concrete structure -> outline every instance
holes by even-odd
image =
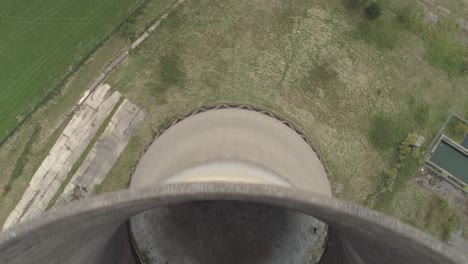
[[[273,117],[246,109],[225,108],[203,112],[191,116],[172,126],[154,141],[140,160],[131,182],[131,188],[172,183],[193,182],[246,182],[276,185],[293,188],[297,188],[323,195],[331,196],[331,189],[323,166],[310,145],[305,141],[292,129]]]
[[[173,125],[157,138],[142,157],[132,178],[131,188],[193,182],[212,182],[264,184],[304,190],[309,192],[331,197],[331,189],[324,168],[311,146],[295,131],[274,117],[247,109],[225,108],[195,114]],[[137,215],[130,221],[134,240],[140,254],[145,256],[148,263],[184,263],[191,264],[242,263],[295,263],[300,264],[317,262],[322,254],[328,230],[326,224],[312,217],[295,212],[253,204],[221,203],[206,203],[202,204],[188,204],[159,208]],[[175,253],[174,248],[184,248],[184,254]],[[277,250],[270,252],[266,250],[276,246]]]
[[[105,84],[99,86],[84,102],[80,109],[76,111],[73,117],[50,151],[32,178],[27,189],[13,211],[10,214],[3,227],[4,229],[15,223],[33,218],[45,211],[62,184],[75,163],[84,152],[97,132],[98,129],[109,115],[121,97],[120,92],[112,92],[109,85]]]
[[[102,183],[116,161],[127,145],[136,128],[140,125],[144,118],[144,114],[141,109],[127,99],[124,99],[122,103],[115,112],[105,130],[99,138],[86,157],[81,165],[65,187],[63,192],[57,200],[55,205],[62,205],[74,200],[94,195],[95,192],[94,187]]]
[[[340,263],[468,263],[468,259],[453,249],[425,234],[396,220],[362,207],[333,198],[322,166],[307,140],[294,126],[269,112],[250,112],[249,111],[228,109],[203,112],[198,110],[174,122],[164,133],[159,135],[143,156],[134,174],[130,189],[81,200],[51,211],[34,220],[16,225],[0,234],[0,263],[130,263],[168,261],[172,263],[292,263],[315,261],[314,256],[304,254],[312,248],[325,248],[320,264]],[[155,236],[166,241],[137,255],[134,250],[134,242],[138,245],[142,240]],[[150,236],[135,236],[133,242],[129,229],[135,234],[141,230],[151,232]],[[330,227],[329,238],[321,239],[320,230],[327,232],[324,222]],[[147,254],[153,252],[160,254],[156,260]],[[318,229],[305,231],[304,227],[314,227]],[[155,218],[159,225],[152,223]]]
[[[142,110],[127,99],[123,99],[120,105],[121,93],[113,91],[108,84],[98,85],[93,93],[89,95],[74,115],[42,163],[33,176],[21,199],[4,223],[3,229],[7,228],[13,224],[36,217],[52,206],[64,204],[77,199],[94,195],[94,187],[102,182],[128,143],[134,131],[143,120],[144,114]],[[96,136],[99,128],[105,124],[105,130],[99,137],[89,152],[85,152]],[[77,171],[70,175],[72,169],[77,163],[80,157],[84,158]],[[112,118],[109,122],[105,122],[106,118]],[[59,195],[58,199],[54,199]]]
[[[331,242],[324,255],[321,264],[336,263],[378,263],[439,264],[468,263],[468,259],[448,246],[425,234],[396,220],[362,207],[331,197],[322,196],[300,190],[276,186],[235,183],[191,183],[125,190],[75,202],[58,210],[46,213],[34,220],[14,226],[0,234],[0,263],[138,263],[129,261],[131,255],[128,237],[124,231],[128,219],[139,213],[152,208],[194,201],[218,200],[253,202],[271,205],[298,211],[317,217],[327,223],[332,229]]]

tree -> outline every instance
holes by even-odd
[[[372,2],[365,10],[367,18],[372,20],[377,18],[380,16],[381,12],[381,7],[379,2]]]

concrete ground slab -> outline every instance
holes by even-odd
[[[110,113],[120,99],[121,94],[117,92],[111,92],[109,85],[105,84],[98,87],[85,101],[81,109],[77,111],[40,166],[30,181],[30,186],[25,193],[15,209],[17,213],[10,214],[3,228],[5,229],[10,225],[37,215],[41,211],[45,209],[74,164],[82,154],[96,133],[98,128]],[[32,196],[29,190],[32,190],[39,195]]]
[[[56,204],[62,205],[75,200],[90,196],[94,194],[94,186],[101,183],[112,167],[129,141],[134,131],[143,120],[144,114],[136,105],[125,99],[114,114],[105,130],[91,150],[66,187]],[[80,191],[77,199],[77,186]]]

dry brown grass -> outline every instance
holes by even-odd
[[[378,152],[368,139],[369,123],[375,114],[384,113],[408,123],[412,123],[409,98],[414,97],[418,102],[430,105],[429,118],[424,127],[415,126],[418,132],[430,138],[450,111],[468,112],[467,77],[448,78],[445,73],[433,68],[424,60],[425,46],[422,40],[407,32],[403,32],[394,49],[381,49],[371,44],[351,38],[351,33],[360,20],[344,8],[341,1],[185,1],[140,48],[131,52],[130,57],[111,74],[107,81],[115,88],[146,111],[146,118],[99,189],[103,192],[126,188],[132,171],[145,145],[149,144],[162,124],[175,117],[202,105],[224,102],[247,103],[270,109],[291,120],[301,127],[320,151],[329,174],[335,196],[361,203],[375,189],[380,173],[391,161],[392,154]],[[419,208],[426,213],[430,208],[425,200],[429,194],[417,190],[414,198],[405,191],[398,199],[393,213],[401,217],[414,217],[410,208]],[[164,79],[163,73],[173,69],[181,74],[170,82]],[[170,66],[163,64],[171,60]]]
[[[382,49],[350,37],[358,20],[343,7],[340,1],[324,2],[299,1],[294,3],[263,1],[223,2],[189,1],[172,14],[155,35],[151,36],[107,81],[147,111],[147,119],[102,186],[102,191],[110,191],[127,186],[130,174],[144,146],[150,142],[161,124],[172,117],[202,105],[223,102],[248,103],[271,109],[295,122],[306,132],[323,155],[336,196],[361,203],[375,188],[381,171],[392,159],[391,154],[378,153],[369,141],[367,133],[371,117],[380,112],[399,117],[405,122],[412,123],[409,100],[413,96],[417,102],[430,104],[429,120],[424,127],[416,127],[419,133],[431,137],[449,111],[463,110],[463,103],[468,97],[465,77],[450,79],[442,72],[429,65],[424,59],[424,41],[404,30],[395,50]],[[185,73],[180,83],[166,84],[161,73],[161,57],[177,53],[177,68]],[[394,209],[396,215],[407,202],[427,211],[430,207],[422,200],[403,195]]]

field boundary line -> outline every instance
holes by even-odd
[[[23,79],[23,75],[32,78],[24,78],[28,87],[39,75],[38,70],[40,70],[44,64],[48,63],[50,59],[49,54],[53,53],[56,47],[61,45],[62,43],[74,38],[77,33],[79,34],[83,29],[85,25],[81,24],[73,30],[69,32],[65,35],[59,40],[55,42],[53,46],[40,57],[28,70],[32,68],[32,71],[25,71],[13,82],[7,87],[5,89],[0,96],[4,96],[6,92],[8,97],[15,90],[9,88],[14,88],[14,84],[19,81]],[[102,7],[109,0],[106,0],[100,4],[100,6],[94,9],[89,19],[93,20],[96,16],[96,15]],[[27,94],[32,88],[31,86],[28,90],[24,90],[19,94],[13,94],[12,99],[13,102],[17,97],[21,98],[25,94]],[[0,109],[0,113],[6,110],[10,110],[17,104],[11,104],[7,105]]]
[[[88,88],[83,95],[79,101],[78,106],[85,101],[88,96],[92,94],[96,87],[102,83],[109,74],[129,56],[130,50],[134,50],[146,40],[150,35],[152,33],[159,27],[162,21],[166,19],[171,12],[179,5],[186,1],[184,0],[179,0],[173,4],[167,12],[163,14],[159,20],[158,20],[146,30],[130,45],[129,49],[125,50],[110,63],[93,82]]]
[[[16,126],[9,131],[7,133],[4,137],[0,139],[0,147],[28,120],[37,110],[49,100],[50,100],[60,87],[63,87],[67,80],[81,68],[81,67],[91,56],[93,54],[116,32],[121,28],[124,23],[125,23],[148,3],[148,0],[145,0],[138,6],[124,19],[106,35],[90,50],[75,64],[69,72],[65,74],[63,78],[51,88],[47,94],[39,100],[39,102],[35,105],[24,115],[23,119],[18,122]]]

